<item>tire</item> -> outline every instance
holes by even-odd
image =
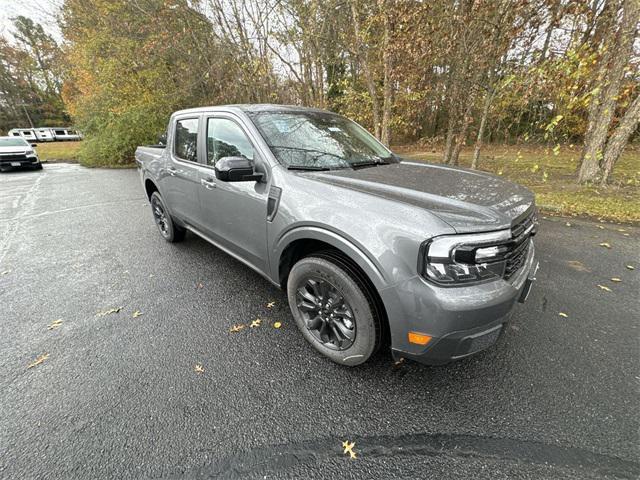
[[[187,230],[177,225],[171,217],[167,210],[160,194],[156,191],[151,195],[150,200],[154,220],[162,237],[167,241],[171,243],[179,242],[183,240]]]
[[[287,284],[287,295],[292,314],[300,331],[307,341],[318,351],[336,363],[348,366],[357,366],[367,361],[377,350],[381,342],[381,321],[371,295],[346,262],[342,262],[330,255],[316,254],[299,260],[291,269]],[[340,308],[339,296],[345,300]],[[324,307],[335,301],[335,306]],[[331,317],[329,312],[333,312],[336,317]],[[353,330],[353,338],[349,337]],[[352,330],[348,325],[353,324]]]
[[[34,168],[36,170],[42,170],[43,168],[43,167],[42,163],[38,163]]]

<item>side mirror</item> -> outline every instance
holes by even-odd
[[[158,137],[158,144],[161,145],[166,145],[167,139],[167,133],[165,132]]]
[[[216,178],[222,181],[229,182],[254,181],[261,181],[263,174],[255,172],[252,161],[245,157],[239,156],[230,156],[219,159],[215,164],[215,172]]]
[[[34,148],[38,146],[37,144],[30,144],[31,147]]]

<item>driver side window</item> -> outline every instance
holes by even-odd
[[[231,156],[243,156],[251,160],[254,160],[254,151],[251,143],[239,125],[231,120],[223,118],[209,118],[207,124],[207,164],[213,166],[221,158]]]

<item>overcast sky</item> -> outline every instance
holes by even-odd
[[[0,0],[0,35],[11,31],[11,18],[20,15],[26,16],[43,25],[46,31],[51,34],[59,41],[61,37],[57,26],[55,18],[62,0]]]

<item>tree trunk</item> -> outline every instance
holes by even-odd
[[[629,138],[638,126],[640,122],[640,92],[629,107],[615,130],[608,141],[604,154],[603,165],[602,185],[606,184],[615,164],[619,158],[628,142]]]
[[[462,124],[457,136],[454,148],[449,159],[449,163],[457,166],[459,163],[459,156],[461,149],[465,142],[468,128],[471,123],[472,119],[472,115],[471,115],[474,103],[474,97],[473,95],[469,98],[467,107],[464,113]]]
[[[389,146],[391,138],[390,129],[392,104],[393,100],[393,95],[391,74],[390,39],[390,26],[388,9],[386,4],[386,0],[378,0],[379,11],[383,16],[383,24],[384,28],[383,41],[383,97],[382,123],[381,126],[380,139],[383,144]]]
[[[472,169],[477,169],[479,163],[480,151],[482,147],[483,141],[484,132],[486,125],[487,120],[491,105],[497,89],[494,87],[490,87],[490,91],[487,92],[484,105],[475,145],[474,150],[471,166]]]
[[[591,101],[598,104],[590,105],[589,118],[581,164],[578,176],[578,182],[583,183],[595,180],[602,173],[601,164],[602,156],[608,133],[615,111],[617,98],[624,73],[624,69],[631,55],[636,28],[640,14],[640,2],[636,0],[625,0],[622,22],[614,41],[608,50],[615,53],[611,58],[611,62],[604,78],[600,77],[601,83],[595,87],[599,89],[592,97]],[[608,80],[608,84],[604,83]]]
[[[362,42],[360,30],[359,13],[357,0],[351,1],[351,10],[353,19],[356,56],[362,67],[368,92],[372,103],[372,111],[374,134],[379,141],[381,137],[380,128],[381,124],[380,119],[380,107],[376,88],[367,53],[362,51]]]

